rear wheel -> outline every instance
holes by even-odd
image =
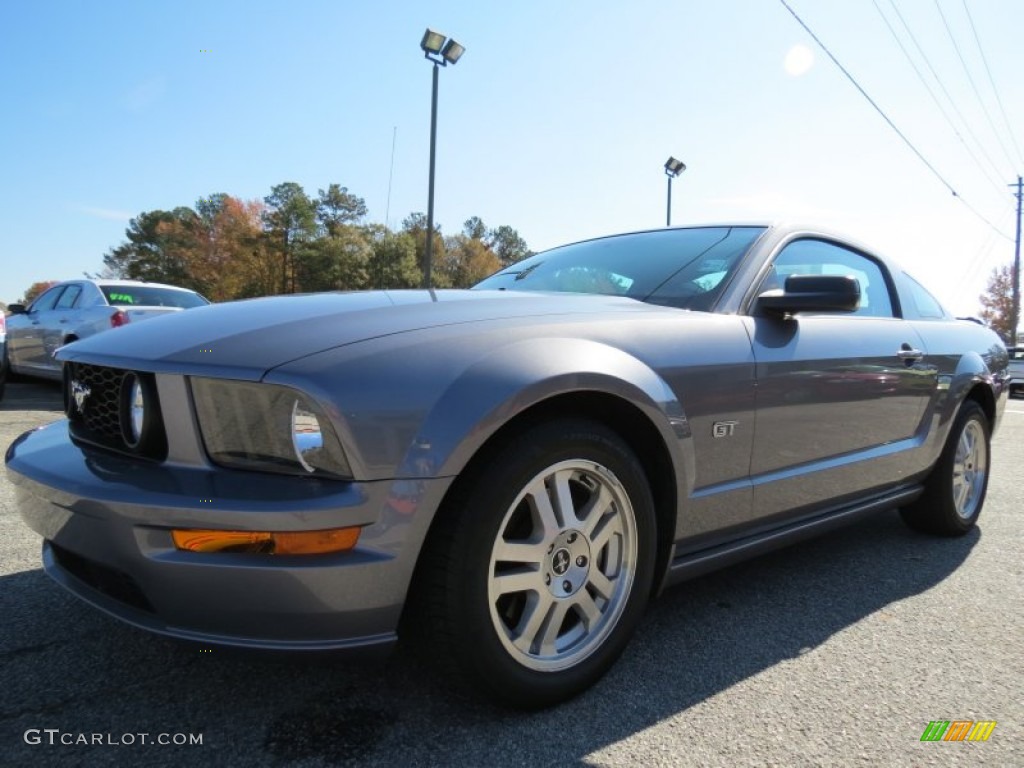
[[[912,528],[925,533],[949,536],[965,535],[975,524],[983,506],[989,476],[990,426],[986,415],[975,401],[966,401],[961,407],[943,450],[926,482],[924,494],[911,505],[901,510],[902,519]]]
[[[631,450],[617,435],[598,424],[574,420],[535,427],[487,458],[486,466],[458,489],[443,511],[429,542],[420,576],[426,591],[422,608],[432,653],[439,654],[468,684],[503,704],[531,709],[552,705],[577,694],[596,682],[621,654],[643,612],[652,585],[655,542],[654,504],[642,469]]]

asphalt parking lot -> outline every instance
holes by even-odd
[[[9,481],[0,477],[0,765],[295,766],[374,765],[389,766],[678,766],[1024,766],[1024,511],[1020,486],[1024,473],[1024,401],[1015,400],[993,444],[993,473],[979,529],[961,540],[937,540],[913,534],[891,512],[804,544],[692,581],[668,592],[651,607],[639,634],[613,672],[586,695],[548,712],[524,714],[493,709],[453,693],[405,652],[373,665],[290,657],[243,656],[188,647],[120,625],[64,594],[39,568],[39,540],[19,520]],[[60,394],[54,386],[17,382],[0,405],[0,442],[5,448],[20,432],[59,418]],[[922,733],[932,720],[985,720],[998,722],[987,742],[921,742]]]

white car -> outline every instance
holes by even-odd
[[[54,358],[55,351],[65,344],[111,329],[159,315],[209,304],[208,300],[194,291],[169,285],[136,281],[80,279],[61,282],[49,288],[27,306],[13,304],[8,307],[10,314],[6,319],[7,338],[0,367],[7,373],[40,377],[60,380],[62,374],[61,363]]]
[[[6,316],[4,312],[0,312],[0,400],[2,400],[4,394],[7,377],[6,333]]]
[[[1010,382],[1009,389],[1011,397],[1017,395],[1024,394],[1024,347],[1010,347],[1008,350],[1010,357],[1009,364]]]

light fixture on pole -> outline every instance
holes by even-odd
[[[667,199],[667,205],[666,226],[671,226],[671,213],[672,183],[673,179],[686,170],[686,164],[670,156],[664,165],[665,173],[668,178]]]
[[[433,63],[429,171],[427,226],[425,253],[424,276],[423,280],[425,288],[431,288],[432,268],[432,254],[436,134],[438,90],[438,66],[455,65],[466,49],[454,40],[428,28],[424,34],[420,45],[427,59]]]

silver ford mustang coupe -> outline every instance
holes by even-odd
[[[730,225],[640,232],[584,241],[531,256],[465,291],[392,291],[276,297],[195,308],[62,347],[67,419],[21,436],[7,449],[6,462],[24,521],[43,538],[44,568],[59,584],[104,612],[143,629],[202,643],[291,650],[378,650],[405,636],[469,686],[507,705],[535,709],[569,698],[596,682],[623,651],[649,600],[665,586],[873,513],[896,508],[911,528],[936,535],[963,535],[979,520],[989,475],[991,437],[1006,404],[1008,354],[996,334],[974,323],[955,320],[924,288],[891,262],[833,234],[789,226]]]

